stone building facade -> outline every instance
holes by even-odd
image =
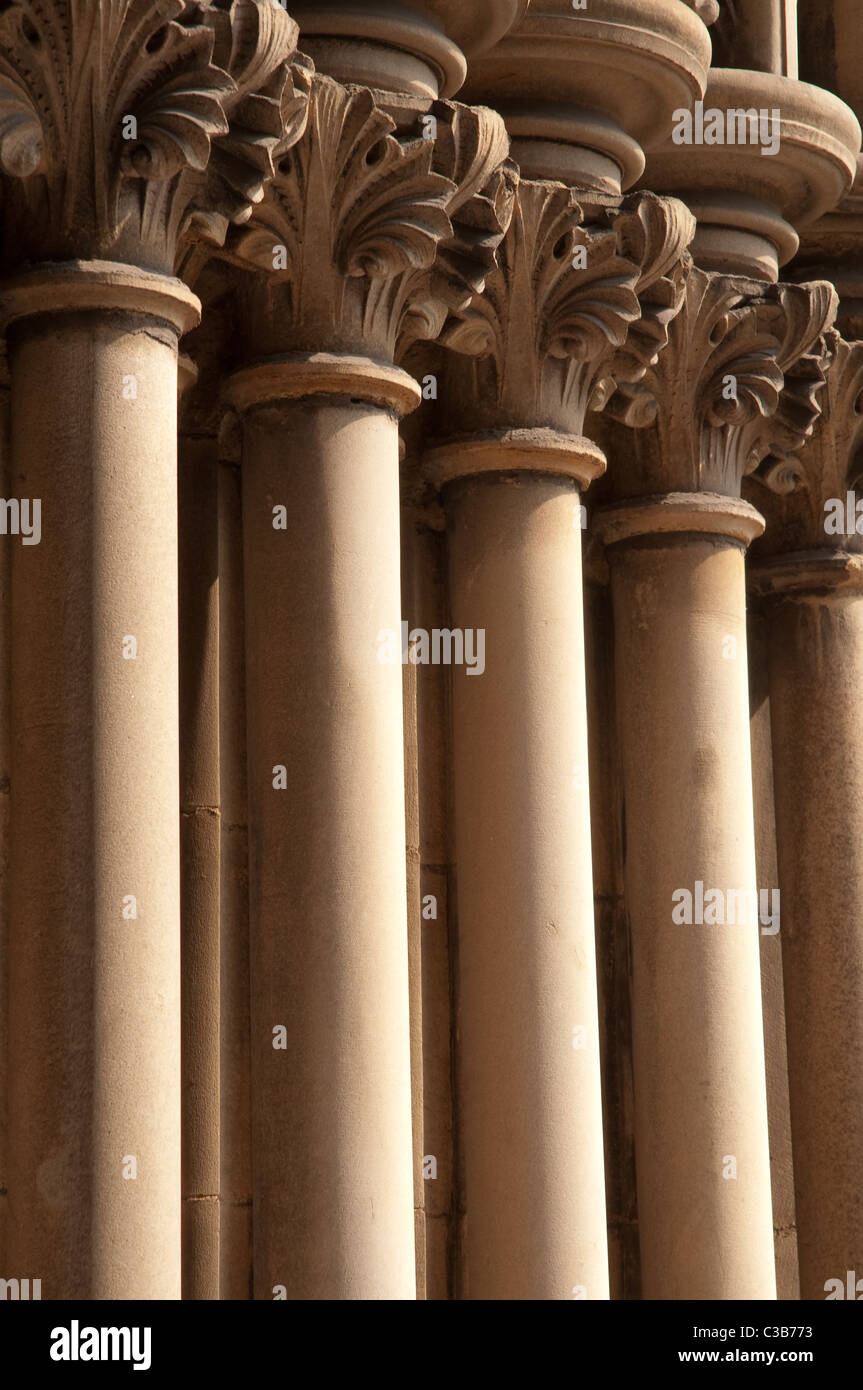
[[[863,20],[853,0],[295,0],[8,0],[0,12],[0,113],[3,533],[0,537],[0,1275],[34,1280],[48,1299],[825,1299],[863,1267],[863,738],[863,546],[856,499],[863,439]]]

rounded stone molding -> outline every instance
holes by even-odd
[[[36,315],[78,312],[129,312],[164,321],[180,336],[199,325],[201,316],[201,301],[181,280],[128,265],[107,261],[45,262],[0,284],[0,327],[5,332],[16,321]]]
[[[187,392],[197,383],[199,375],[198,366],[190,355],[186,353],[179,353],[178,358],[178,401],[182,401]]]
[[[763,113],[770,123],[766,128],[773,143],[773,113],[778,112],[778,146],[773,154],[765,154],[761,143],[736,144],[676,143],[670,137],[648,157],[643,186],[683,198],[699,221],[691,250],[698,265],[705,269],[749,275],[767,281],[777,281],[779,269],[798,251],[798,230],[836,207],[853,185],[862,135],[855,114],[839,98],[822,89],[782,76],[749,70],[716,68],[710,71],[703,100],[703,114],[713,110]]]
[[[288,353],[242,369],[228,379],[223,394],[224,403],[241,414],[257,406],[312,396],[350,397],[391,410],[400,418],[415,409],[422,399],[421,387],[405,372],[389,364],[362,357],[319,352],[315,353]]]
[[[431,482],[440,490],[449,483],[463,478],[497,472],[527,472],[563,475],[576,481],[580,488],[585,488],[605,471],[606,460],[601,448],[585,437],[551,429],[532,428],[528,429],[505,429],[450,439],[427,448],[423,456],[423,468]]]
[[[800,596],[837,590],[863,592],[863,554],[841,551],[803,551],[781,554],[749,565],[749,587],[752,593],[760,598],[779,598],[785,596]]]
[[[363,6],[346,0],[315,0],[314,4],[301,2],[290,6],[291,16],[300,24],[302,49],[312,57],[318,70],[341,81],[422,98],[451,97],[462,87],[467,73],[467,58],[494,45],[527,8],[529,0],[377,0]]]
[[[492,105],[504,115],[513,140],[512,155],[528,179],[555,179],[591,190],[600,198],[614,198],[638,179],[644,167],[644,152],[661,143],[669,135],[674,109],[690,106],[704,91],[710,59],[710,38],[696,11],[680,0],[653,0],[649,7],[640,0],[592,0],[586,12],[574,12],[569,0],[533,0],[527,14],[492,51],[472,62],[463,96],[466,101]]]
[[[610,505],[594,512],[595,524],[605,547],[646,536],[684,532],[716,535],[739,541],[747,546],[765,530],[765,521],[757,509],[741,499],[716,493],[671,492],[649,496]]]

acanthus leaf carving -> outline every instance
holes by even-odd
[[[812,425],[793,453],[774,450],[763,462],[748,482],[748,494],[768,518],[767,531],[758,543],[759,554],[832,549],[863,551],[863,535],[843,529],[834,533],[824,527],[827,503],[846,513],[846,494],[860,487],[863,477],[863,342],[848,342],[833,328],[823,334],[823,352],[820,356],[814,349],[800,361],[805,365],[805,376],[797,391],[804,402],[813,394],[816,402]]]
[[[638,193],[624,198],[617,209],[605,210],[605,218],[616,234],[622,254],[641,269],[636,288],[641,314],[632,324],[624,342],[612,357],[590,403],[593,410],[600,411],[620,385],[629,389],[629,423],[647,423],[655,406],[649,395],[638,388],[638,384],[668,342],[669,326],[681,309],[685,288],[685,274],[691,262],[688,249],[695,232],[695,219],[683,203],[676,199],[658,197],[650,193]]]
[[[743,278],[713,274],[691,266],[686,270],[683,305],[670,324],[668,345],[633,389],[623,384],[606,406],[606,413],[625,424],[638,426],[634,439],[637,461],[628,481],[636,491],[709,490],[738,496],[743,477],[754,470],[775,448],[797,447],[811,430],[818,412],[818,390],[823,381],[824,336],[835,313],[835,298],[829,286],[766,286]]]
[[[367,89],[346,87],[320,75],[312,83],[308,127],[303,139],[279,163],[278,174],[249,228],[231,235],[227,248],[236,261],[268,272],[246,288],[271,324],[267,342],[268,351],[327,348],[398,360],[414,340],[438,336],[449,313],[465,305],[484,283],[510,214],[513,174],[506,164],[508,141],[501,117],[489,111],[436,102],[437,138],[429,139],[400,130]]]
[[[518,175],[516,167],[509,159],[509,139],[502,116],[486,107],[474,108],[451,102],[437,101],[429,108],[437,123],[433,168],[451,180],[456,187],[447,209],[453,228],[453,235],[441,243],[434,267],[433,290],[451,314],[467,310],[474,295],[480,293],[496,264],[498,249],[512,219]]]
[[[574,193],[561,184],[520,182],[512,223],[502,243],[495,272],[467,310],[448,324],[442,339],[447,348],[478,360],[455,367],[447,394],[455,413],[475,415],[481,401],[489,428],[496,422],[518,427],[537,425],[581,433],[588,408],[600,409],[622,379],[635,384],[665,343],[668,323],[679,308],[681,266],[694,225],[684,205],[649,194],[636,194],[597,222],[587,225]],[[650,307],[644,323],[639,289]]]
[[[0,160],[4,174],[6,261],[13,263],[25,239],[32,259],[112,258],[171,273],[179,240],[193,226],[218,241],[229,223],[247,217],[272,171],[272,153],[284,137],[282,117],[297,26],[272,0],[101,0],[12,0],[0,15]]]

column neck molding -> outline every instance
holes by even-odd
[[[539,428],[492,431],[433,443],[424,452],[424,471],[438,489],[458,479],[504,472],[542,473],[568,477],[584,488],[605,471],[606,461],[603,452],[587,437]]]
[[[165,321],[179,337],[200,323],[201,305],[196,295],[179,279],[111,261],[91,260],[41,264],[29,272],[0,282],[0,326],[7,332],[10,325],[41,314],[93,312],[123,312]]]
[[[291,353],[244,368],[228,379],[223,395],[224,403],[240,414],[260,406],[314,396],[349,397],[391,410],[400,418],[414,410],[420,403],[422,391],[411,376],[391,364],[357,356],[322,353]]]
[[[673,492],[635,498],[602,508],[594,514],[598,534],[607,548],[626,542],[665,535],[687,533],[714,535],[737,541],[747,546],[764,531],[764,518],[753,506],[739,498],[707,492]]]
[[[0,17],[0,164],[4,177],[3,257],[10,269],[19,263],[25,246],[30,260],[112,259],[168,274],[174,270],[178,243],[187,234],[222,242],[229,223],[246,220],[272,174],[274,150],[289,144],[303,126],[302,93],[295,93],[290,70],[298,29],[283,8],[269,0],[220,0],[216,3],[188,5],[182,0],[82,0],[74,5],[52,0],[36,7],[13,0]]]
[[[768,560],[751,562],[748,574],[749,587],[752,593],[760,598],[773,600],[807,598],[836,592],[849,593],[863,592],[863,554],[844,551],[815,550],[775,555]]]

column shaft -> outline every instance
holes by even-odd
[[[10,770],[11,746],[10,704],[11,686],[11,546],[18,543],[8,536],[0,544],[0,680],[0,1268],[8,1270],[7,1251],[8,1195],[8,1016],[9,1004],[8,981],[9,924],[9,866],[11,821]],[[5,499],[12,496],[9,430],[9,390],[4,361],[3,379],[0,383],[0,491]]]
[[[241,481],[238,467],[223,459],[219,465],[218,494],[219,522],[219,653],[220,794],[221,816],[220,884],[221,1017],[220,1136],[220,1294],[223,1299],[249,1299],[252,1295],[252,1175],[248,835],[247,818],[245,669]]]
[[[43,1280],[43,1298],[177,1298],[180,1292],[180,1021],[176,455],[177,331],[157,316],[189,318],[197,301],[178,283],[116,267],[39,274],[24,292],[31,307],[68,308],[83,282],[90,301],[104,291],[114,312],[54,313],[17,320],[9,330],[14,480],[17,494],[41,499],[41,543],[13,546],[13,785],[17,788],[12,840],[10,1186],[14,1216],[9,1257],[13,1268]],[[153,311],[125,312],[123,303],[152,303]]]
[[[744,546],[734,538],[685,532],[642,537],[609,548],[614,610],[617,701],[625,786],[625,879],[631,935],[636,1157],[644,1298],[667,1299],[774,1298],[775,1284],[757,924],[698,924],[695,904],[700,890],[747,890],[756,888],[745,625]],[[694,903],[691,924],[673,920],[677,890],[688,890]]]
[[[250,880],[255,1186],[254,1231],[256,1297],[272,1299],[274,1286],[283,1285],[289,1298],[411,1299],[415,1297],[401,664],[381,662],[380,632],[387,630],[400,642],[398,427],[391,412],[356,401],[315,398],[253,408],[246,414],[243,462],[250,837]],[[275,529],[275,507],[284,507],[283,529]],[[286,788],[278,789],[278,766],[286,768]],[[279,1027],[286,1046],[274,1047]]]
[[[181,886],[183,1030],[182,1041],[183,1147],[183,1297],[194,1300],[219,1298],[220,1160],[220,971],[219,600],[218,577],[217,450],[215,439],[187,437],[181,439],[179,470],[180,769]]]
[[[452,627],[485,631],[485,670],[453,667],[456,868],[459,956],[460,1121],[465,1165],[465,1296],[474,1299],[607,1299],[608,1277],[592,889],[578,485],[569,478],[524,473],[511,478],[494,474],[453,483],[444,492],[449,534]]]
[[[779,868],[782,897],[782,933],[801,1298],[823,1300],[828,1279],[840,1279],[844,1295],[848,1270],[863,1278],[863,1196],[860,1189],[863,1151],[863,862],[858,845],[863,793],[863,756],[859,733],[859,693],[863,685],[863,599],[858,591],[792,595],[773,605],[770,617],[770,685]]]

